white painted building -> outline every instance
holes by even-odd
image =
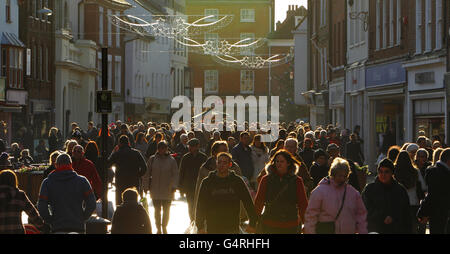
[[[354,2],[353,6],[347,6],[347,59],[345,85],[345,127],[353,131],[358,124],[361,128],[360,134],[362,139],[365,140],[368,135],[368,128],[366,128],[368,114],[365,114],[366,101],[364,99],[365,95],[366,79],[365,75],[366,71],[366,67],[365,64],[368,58],[369,46],[369,34],[368,32],[369,24],[365,22],[364,18],[366,18],[365,13],[369,13],[369,0],[362,0]],[[365,150],[363,154],[368,154],[367,146],[363,146]],[[359,13],[359,19],[350,14]]]
[[[26,52],[24,43],[19,38],[19,9],[18,0],[4,0],[0,2],[0,120],[7,122],[7,133],[8,137],[5,141],[10,145],[11,134],[14,127],[12,123],[13,113],[17,116],[23,115],[23,107],[26,107],[28,102],[28,93],[24,88],[24,79],[25,73],[23,60],[24,61]]]
[[[308,92],[308,74],[309,70],[308,59],[309,52],[308,47],[308,20],[307,16],[296,19],[296,28],[293,32],[294,38],[295,51],[294,64],[294,89],[295,93],[294,98],[295,104],[301,106],[305,106],[305,109],[308,110],[307,106],[308,104],[305,97],[301,94]]]
[[[80,33],[78,24],[83,21],[79,19],[78,10],[78,1],[73,0],[69,1],[60,1],[55,3],[55,34],[55,120],[56,124],[66,136],[70,128],[71,122],[77,122],[83,128],[87,128],[87,122],[91,120],[98,122],[100,118],[95,112],[96,79],[98,74],[96,66],[96,53],[98,48],[95,42],[90,40],[84,40],[80,37]]]

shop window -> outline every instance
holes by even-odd
[[[11,5],[10,0],[6,0],[5,9],[5,13],[6,11],[5,15],[6,19],[6,23],[12,23],[11,18]]]

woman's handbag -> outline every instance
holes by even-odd
[[[335,234],[335,223],[340,215],[341,212],[343,208],[345,200],[347,188],[347,186],[345,186],[345,189],[341,206],[336,217],[335,217],[334,221],[326,222],[317,222],[316,227],[316,234]]]
[[[259,217],[256,228],[256,233],[259,234],[263,234],[263,222],[262,216],[259,216]],[[289,183],[287,183],[282,189],[272,201],[271,204],[267,204],[265,205],[269,206],[277,201],[281,195],[282,194],[287,190]]]

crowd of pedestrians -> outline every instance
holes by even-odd
[[[38,151],[45,152],[50,167],[45,171],[37,204],[31,204],[26,193],[18,189],[17,178],[11,168],[13,163],[34,164],[28,149],[12,143],[10,150],[4,149],[0,155],[0,225],[0,233],[25,233],[20,215],[23,210],[29,215],[29,222],[43,232],[62,233],[86,233],[86,220],[91,217],[102,197],[104,185],[114,184],[116,191],[116,208],[112,218],[111,234],[128,234],[152,233],[150,216],[142,200],[150,193],[155,213],[156,234],[167,234],[171,204],[177,190],[186,198],[191,226],[196,228],[198,233],[218,233],[235,234],[241,232],[279,234],[364,234],[372,232],[392,234],[403,233],[424,234],[429,223],[430,234],[450,232],[449,218],[450,200],[450,149],[444,149],[442,141],[429,139],[422,135],[414,143],[382,145],[374,179],[367,181],[369,171],[365,169],[364,142],[359,136],[360,127],[356,126],[353,132],[331,126],[313,128],[307,123],[281,123],[276,141],[263,142],[262,138],[268,131],[253,131],[247,122],[243,131],[234,123],[231,130],[201,130],[187,131],[183,128],[174,131],[168,123],[127,124],[117,121],[108,125],[106,171],[102,172],[101,143],[101,131],[90,121],[86,131],[73,122],[71,131],[65,139],[55,126],[49,130],[48,149],[43,141]]]

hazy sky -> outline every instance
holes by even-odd
[[[299,7],[303,5],[304,6],[307,8],[307,0],[275,0],[275,23],[277,23],[279,21],[283,22],[286,17],[286,11],[288,10],[288,6],[291,5],[298,5]]]

